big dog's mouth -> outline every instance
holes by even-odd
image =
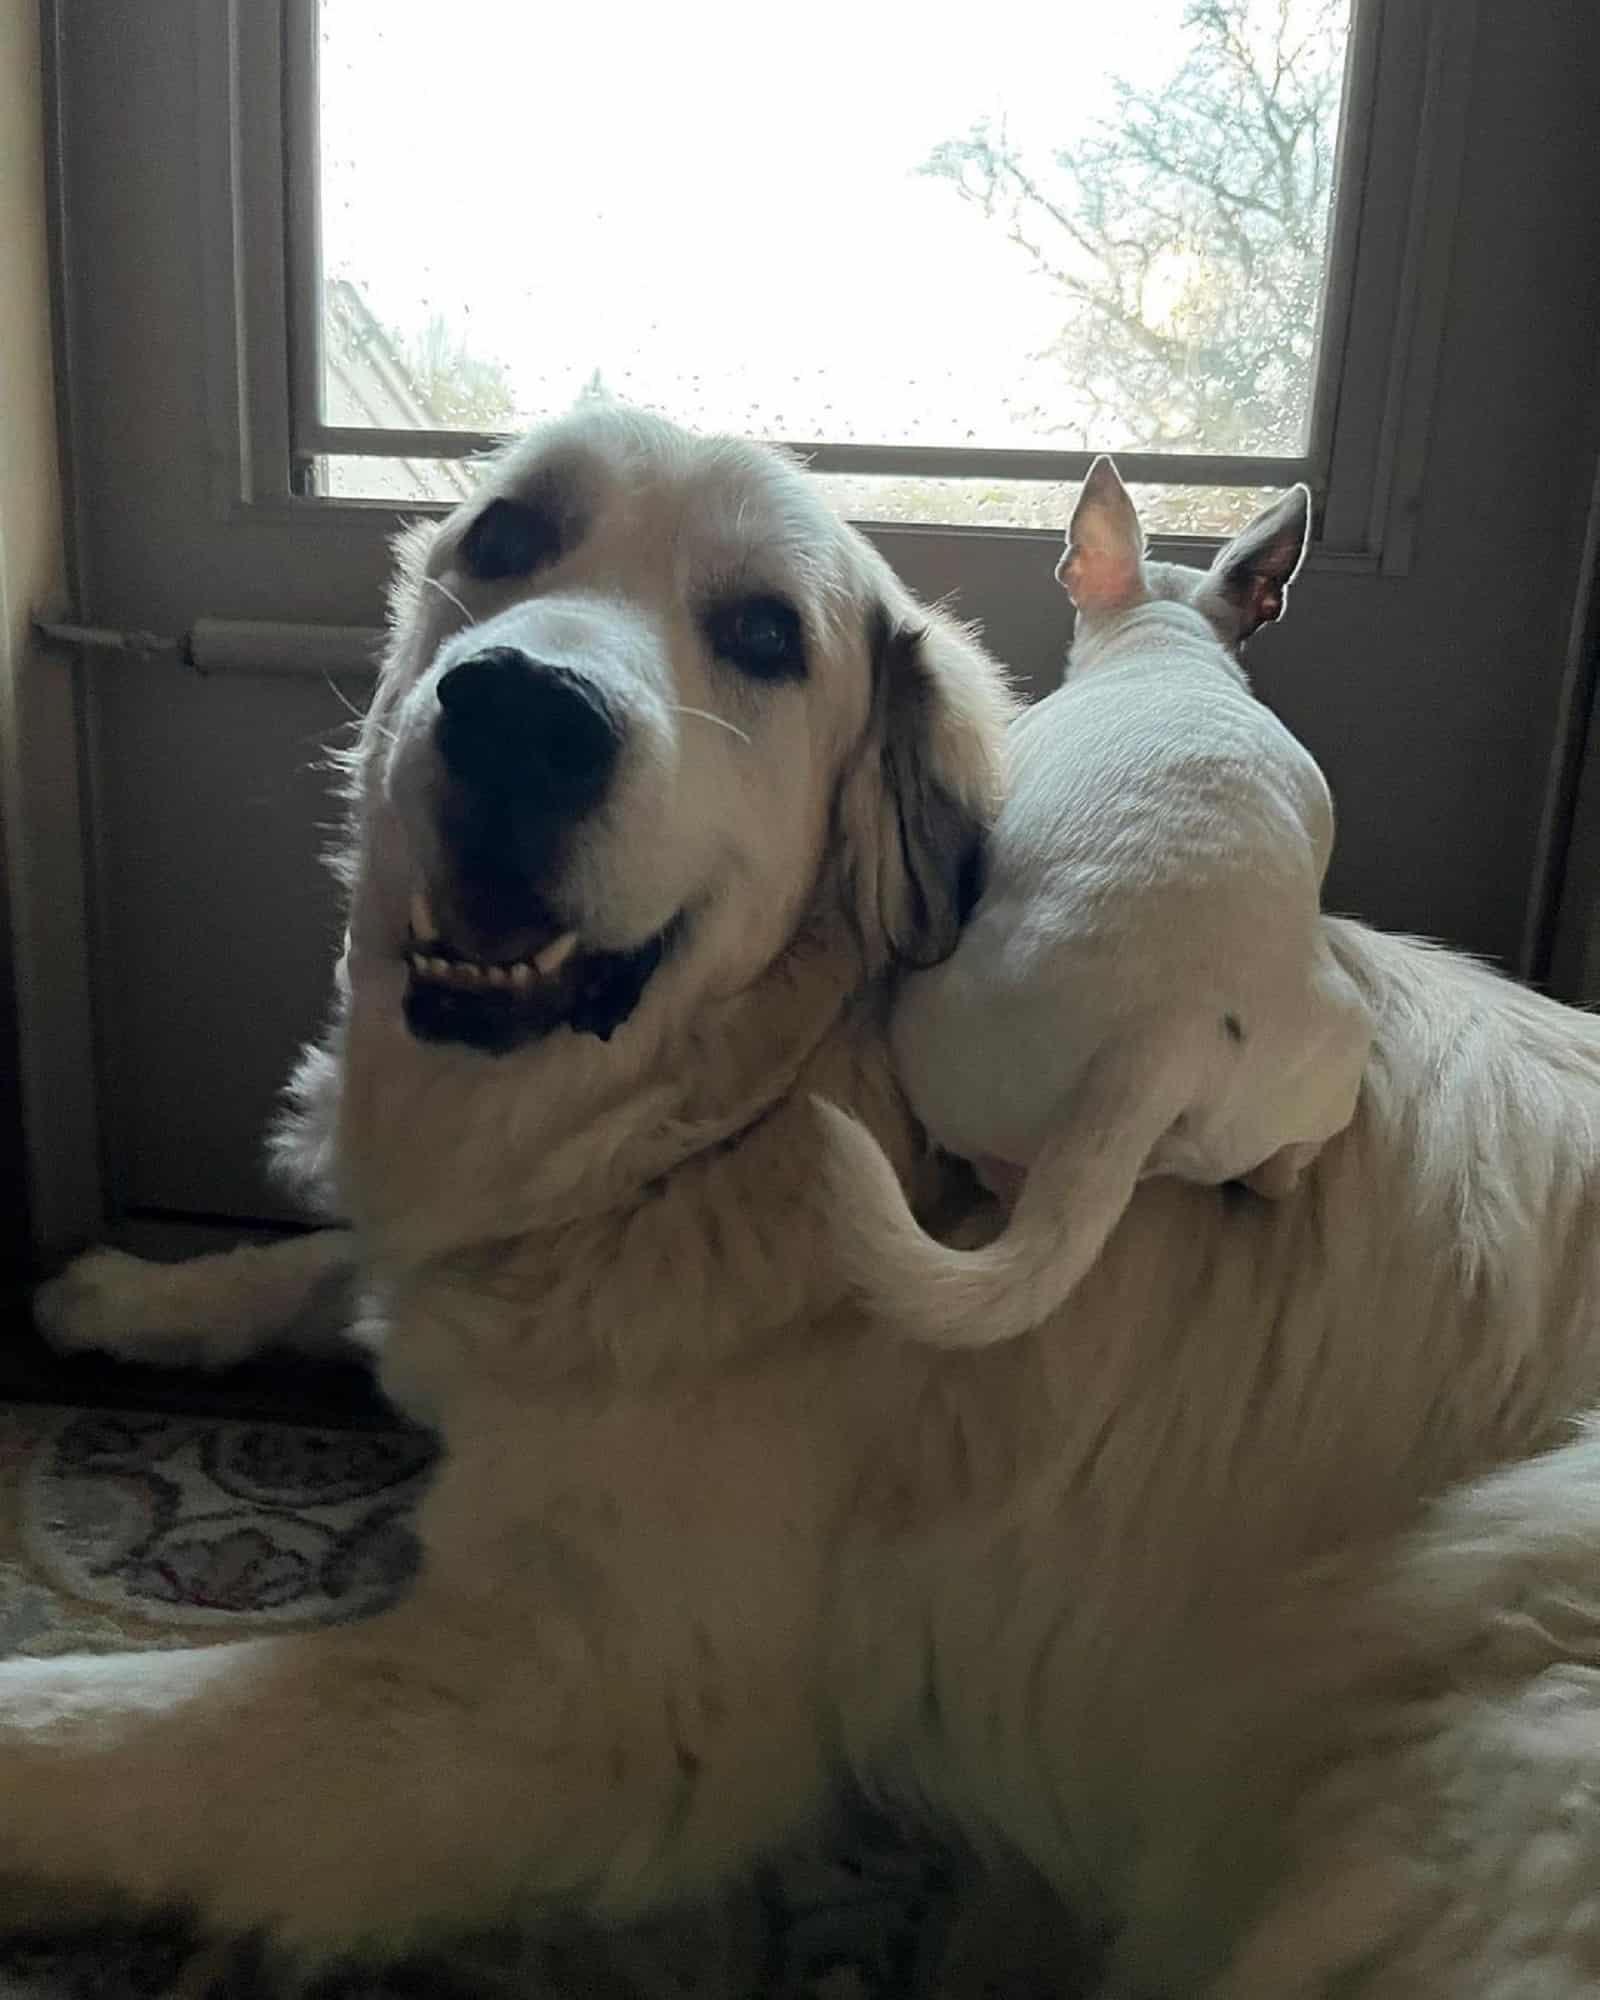
[[[682,926],[678,918],[640,945],[627,950],[587,949],[578,931],[550,922],[518,935],[516,956],[476,957],[444,937],[424,894],[414,896],[405,955],[408,973],[403,1012],[410,1032],[422,1041],[458,1043],[491,1054],[504,1054],[564,1027],[606,1041],[628,1020]]]

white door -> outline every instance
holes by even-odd
[[[82,618],[99,627],[183,636],[202,619],[233,666],[204,674],[170,654],[97,656],[87,668],[101,1098],[116,1211],[249,1219],[286,1212],[259,1169],[259,1136],[293,1047],[320,1019],[337,917],[317,855],[334,808],[317,757],[362,697],[361,635],[381,622],[387,541],[399,516],[463,490],[462,455],[491,433],[596,386],[802,446],[918,591],[956,599],[1006,661],[1039,686],[1055,674],[1068,629],[1051,573],[1071,481],[1110,447],[1191,556],[1259,490],[1306,476],[1317,494],[1320,538],[1286,625],[1259,642],[1256,683],[1323,760],[1340,806],[1333,905],[1533,968],[1564,838],[1577,672],[1571,615],[1591,476],[1600,177],[1594,173],[1595,10],[1501,0],[1122,0],[1116,9],[816,7],[778,28],[750,7],[544,9],[521,0],[321,0],[54,0],[65,347]]]

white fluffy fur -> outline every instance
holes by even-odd
[[[433,593],[407,582],[359,799],[354,925],[340,1025],[300,1079],[304,1153],[335,1175],[383,1329],[385,1379],[436,1414],[449,1450],[421,1516],[427,1567],[411,1601],[361,1627],[200,1652],[0,1666],[0,1868],[44,1887],[100,1882],[319,1952],[570,1902],[604,1914],[691,1895],[791,1829],[841,1770],[1030,1856],[1078,1911],[1115,1929],[1115,1991],[1504,2000],[1591,1993],[1600,1946],[1600,1446],[1570,1425],[1600,1388],[1600,1025],[1425,947],[1334,923],[1329,944],[1373,1011],[1377,1040],[1357,1114],[1287,1201],[1264,1205],[1169,1180],[1146,1183],[1064,1315],[1032,1336],[971,1356],[885,1340],[844,1307],[811,1191],[822,1143],[808,1100],[818,1090],[866,1118],[906,1165],[916,1145],[886,1074],[881,989],[889,931],[918,944],[890,827],[919,774],[981,798],[1005,714],[991,669],[959,635],[936,631],[917,699],[874,734],[864,624],[893,581],[775,459],[594,417],[563,443],[621,466],[634,526],[588,574],[637,607],[655,548],[693,562],[701,495],[730,499],[755,559],[799,517],[807,554],[838,580],[836,633],[808,684],[744,703],[756,771],[808,744],[810,801],[758,863],[733,797],[699,942],[609,1047],[561,1036],[499,1061],[409,1040],[382,923],[412,864],[382,795],[383,730],[437,646]],[[724,976],[778,899],[794,914],[767,967]],[[684,700],[737,699],[681,640]],[[280,1252],[288,1287],[325,1252],[295,1244]],[[136,1318],[147,1280],[125,1269],[112,1284]],[[623,828],[604,865],[627,875]],[[540,445],[493,475],[522,478]]]
[[[896,1069],[914,1112],[935,1141],[994,1180],[1022,1181],[1017,1207],[999,1238],[977,1251],[938,1244],[920,1229],[888,1161],[859,1123],[828,1110],[836,1157],[830,1168],[841,1249],[876,1320],[904,1336],[946,1347],[979,1347],[1018,1337],[1058,1309],[1102,1248],[1141,1178],[1168,1173],[1207,1185],[1245,1179],[1258,1193],[1282,1196],[1353,1112],[1371,1041],[1365,1008],[1327,943],[1318,901],[1334,835],[1329,789],[1311,754],[1251,693],[1237,655],[1240,642],[1281,608],[1305,550],[1310,494],[1295,487],[1224,546],[1209,570],[1146,562],[1139,518],[1109,459],[1098,459],[1083,485],[1059,571],[1079,610],[1065,683],[1009,731],[1007,795],[991,835],[984,893],[952,957],[904,982],[890,1033]]]

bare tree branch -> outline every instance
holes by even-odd
[[[1049,351],[1063,371],[1062,418],[1046,427],[1093,431],[1099,441],[1252,452],[1297,448],[1310,398],[1348,0],[1188,0],[1180,60],[1159,89],[1114,82],[1114,113],[1036,162],[1001,124],[982,123],[935,148],[923,166],[1001,231],[1030,271],[1061,298],[1061,328]]]

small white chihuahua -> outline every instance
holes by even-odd
[[[1326,945],[1318,900],[1334,834],[1330,792],[1314,759],[1250,692],[1236,650],[1262,624],[1279,617],[1307,545],[1310,493],[1298,485],[1243,530],[1206,571],[1146,561],[1138,514],[1110,459],[1100,457],[1084,482],[1057,572],[1079,614],[1064,685],[1012,725],[1008,795],[989,841],[986,886],[953,957],[906,980],[891,1029],[897,1070],[914,1110],[942,1148],[971,1160],[996,1194],[1020,1193],[1005,1232],[980,1251],[946,1248],[920,1230],[886,1159],[862,1125],[825,1105],[835,1140],[829,1190],[847,1269],[877,1314],[909,1338],[944,1347],[981,1347],[1023,1334],[1058,1307],[1097,1257],[1142,1177],[1166,1173],[1209,1185],[1243,1178],[1262,1195],[1287,1195],[1316,1151],[1352,1117],[1372,1035],[1368,1012]]]

